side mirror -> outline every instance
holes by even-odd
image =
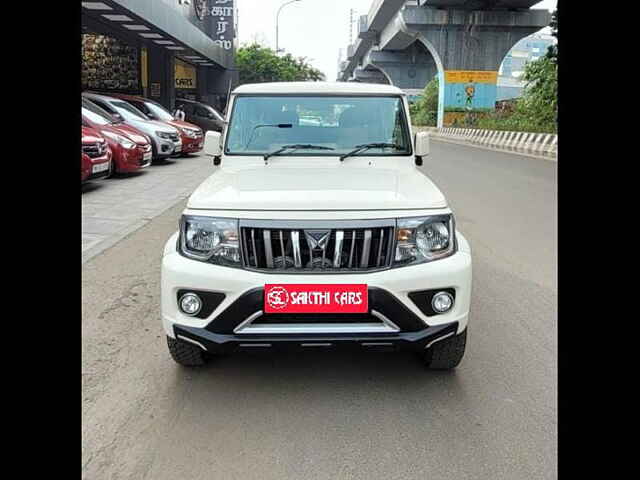
[[[423,163],[423,157],[429,155],[430,149],[430,145],[429,132],[423,132],[417,132],[415,136],[415,159],[416,165],[421,166]]]
[[[221,136],[220,132],[212,131],[211,130],[206,132],[205,136],[204,149],[205,154],[209,155],[214,157],[214,165],[220,165],[220,157],[222,152],[221,143]]]

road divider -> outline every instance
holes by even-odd
[[[476,145],[488,148],[545,157],[557,160],[557,134],[535,133],[464,128],[442,128],[418,126],[413,126],[414,132],[421,131],[427,131],[431,132],[432,137],[462,143]]]

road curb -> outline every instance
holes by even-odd
[[[510,149],[491,147],[484,146],[471,143],[438,136],[433,136],[431,139],[446,143],[471,147],[486,150],[504,153],[517,155],[525,157],[534,158],[548,161],[557,163],[557,158],[553,157],[538,155],[533,154]]]
[[[427,131],[431,133],[432,138],[486,149],[523,155],[557,162],[557,145],[558,139],[557,134],[553,134],[522,132],[489,130],[469,128],[444,128],[417,126],[413,126],[414,131]]]

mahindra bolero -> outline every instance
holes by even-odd
[[[201,365],[216,354],[240,350],[293,349],[409,349],[420,353],[429,369],[453,369],[459,364],[465,351],[470,301],[472,270],[470,245],[456,227],[455,217],[442,192],[428,177],[429,133],[412,131],[405,92],[393,86],[356,83],[295,82],[242,85],[231,93],[227,127],[223,133],[207,131],[204,151],[212,157],[212,174],[193,192],[179,221],[179,229],[165,243],[161,272],[161,315],[170,353],[175,361],[186,366]]]

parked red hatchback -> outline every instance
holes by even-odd
[[[81,132],[82,138],[81,171],[81,182],[105,177],[109,175],[112,163],[112,152],[105,139],[94,129],[82,126]]]
[[[118,98],[131,104],[147,115],[150,119],[166,123],[176,128],[180,131],[182,143],[182,154],[197,153],[203,149],[204,141],[204,137],[202,129],[196,125],[188,122],[177,120],[173,116],[168,110],[158,103],[145,97],[119,94],[113,94],[113,98]]]
[[[105,138],[113,153],[113,173],[125,173],[134,172],[149,166],[152,160],[152,148],[150,139],[138,130],[116,119],[98,106],[83,98],[82,103],[82,124],[95,129]]]

